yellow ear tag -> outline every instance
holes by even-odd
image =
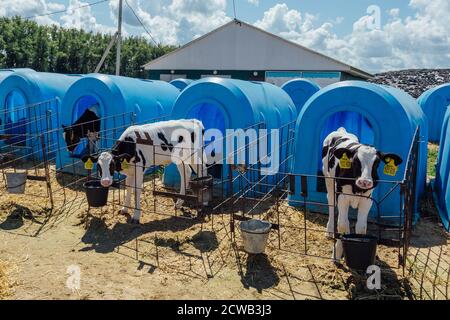
[[[394,159],[387,158],[387,162],[384,167],[384,171],[383,171],[385,175],[394,176],[396,175],[398,168],[399,167],[395,165],[395,163]]]
[[[84,168],[85,167],[86,170],[92,170],[94,166],[94,164],[90,158],[85,162]]]
[[[350,169],[351,167],[351,162],[346,153],[345,152],[339,161],[339,164],[340,168],[345,169]]]
[[[123,170],[125,170],[129,168],[129,162],[125,159],[121,162],[121,166]]]

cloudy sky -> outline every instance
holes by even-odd
[[[368,71],[375,72],[395,69],[416,68],[450,68],[450,0],[281,0],[235,0],[238,18],[259,27]],[[131,7],[155,40],[165,44],[183,44],[229,21],[234,15],[232,0],[124,0],[124,34],[142,35],[150,38],[131,11]],[[42,24],[56,24],[66,27],[75,27],[97,32],[114,32],[117,14],[118,0],[0,0],[0,16],[9,16],[18,15],[31,18]],[[35,16],[63,10],[68,10],[58,14],[36,17]],[[90,7],[85,4],[102,1]]]

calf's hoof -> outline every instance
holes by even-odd
[[[326,237],[329,238],[334,238],[335,235],[334,230],[335,232],[335,228],[334,224],[330,223],[327,223],[326,228]]]
[[[335,237],[335,236],[334,232],[327,231],[326,234],[326,238],[329,239],[334,239]]]
[[[132,218],[130,222],[131,224],[138,225],[140,224],[140,221],[137,219]]]
[[[128,208],[123,208],[119,210],[119,214],[126,215],[128,214]]]
[[[183,207],[184,201],[185,200],[180,199],[176,202],[175,206],[177,209],[181,209]]]
[[[342,265],[342,261],[338,259],[332,258],[331,257],[331,262],[337,267],[341,267]]]

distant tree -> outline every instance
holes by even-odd
[[[0,21],[0,68],[17,68],[28,67],[39,71],[65,73],[89,73],[94,71],[113,35],[87,32],[83,30],[62,28],[54,25],[50,26],[42,26],[33,21],[23,19],[19,17],[7,18],[2,17]],[[146,78],[146,73],[142,69],[142,65],[175,49],[175,47],[160,45],[155,46],[142,37],[131,36],[122,40],[121,75],[133,77]],[[99,72],[110,74],[114,74],[116,54],[113,47]]]

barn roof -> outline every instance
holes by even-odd
[[[348,73],[352,75],[366,79],[374,76],[369,73],[327,56],[246,23],[239,20],[233,20],[228,23],[186,44],[175,50],[144,65],[145,70],[257,70],[290,71],[298,70],[311,71],[339,71]]]

